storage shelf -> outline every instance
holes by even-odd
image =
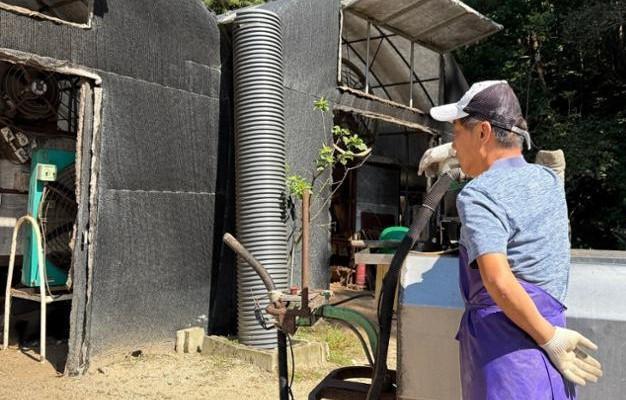
[[[23,288],[11,288],[11,296],[17,298],[38,302],[41,302],[41,298],[39,288]],[[67,291],[66,287],[51,287],[50,290],[52,297],[48,293],[45,297],[45,302],[49,304],[54,302],[72,300],[72,293]]]

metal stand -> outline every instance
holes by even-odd
[[[277,330],[278,348],[278,361],[279,383],[279,400],[289,400],[289,378],[288,374],[287,353],[287,339],[286,334],[280,330]]]
[[[47,304],[57,301],[63,301],[72,299],[72,293],[66,293],[56,296],[46,295],[46,283],[45,256],[43,252],[41,233],[37,222],[32,216],[26,215],[17,220],[13,232],[9,266],[6,285],[4,314],[3,343],[2,349],[7,350],[9,343],[9,329],[12,297],[39,302],[40,304],[40,362],[44,362],[46,359],[46,309]],[[33,230],[37,245],[38,263],[38,271],[40,279],[39,294],[36,288],[26,288],[20,289],[12,288],[12,282],[19,229],[24,222],[29,222]]]

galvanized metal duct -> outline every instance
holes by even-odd
[[[257,258],[270,273],[278,289],[286,289],[288,285],[286,230],[284,219],[283,203],[285,188],[285,142],[283,80],[283,50],[280,18],[274,13],[260,8],[238,11],[233,30],[235,127],[236,137],[236,187],[237,209],[237,236],[240,242]],[[238,329],[240,342],[259,348],[274,348],[276,344],[276,331],[261,328],[254,316],[255,301],[259,302],[263,311],[267,304],[267,292],[260,278],[246,262],[239,258],[237,267],[238,277]]]

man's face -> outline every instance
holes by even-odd
[[[469,176],[474,177],[478,175],[482,172],[483,159],[482,154],[484,151],[480,137],[481,137],[482,122],[470,127],[466,127],[457,118],[454,122],[453,134],[454,132],[453,147],[456,151],[457,158],[464,173]]]

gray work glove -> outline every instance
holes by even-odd
[[[418,175],[426,174],[426,176],[431,178],[436,177],[447,170],[458,166],[458,162],[456,159],[456,152],[452,147],[452,143],[450,142],[427,149],[424,153],[420,161],[418,171]]]
[[[553,364],[566,379],[572,382],[583,386],[589,381],[595,383],[602,374],[602,368],[600,363],[588,354],[589,350],[597,351],[597,346],[587,338],[575,331],[563,328],[556,327],[554,336],[545,344],[540,346],[548,355]]]
[[[541,150],[536,154],[535,163],[541,165],[545,166],[551,169],[564,181],[565,177],[565,173],[566,163],[564,154],[562,150],[558,149],[553,151]]]

